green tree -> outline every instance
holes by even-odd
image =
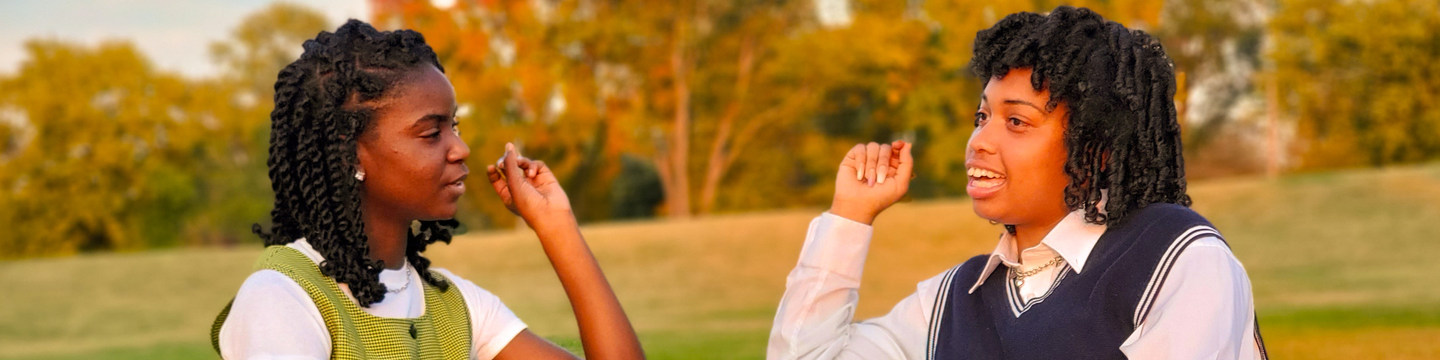
[[[186,236],[192,242],[229,244],[243,241],[254,242],[260,240],[250,233],[251,224],[267,222],[274,201],[267,174],[268,143],[270,130],[269,113],[273,108],[274,84],[281,69],[298,58],[304,41],[315,37],[319,32],[333,29],[318,11],[298,5],[276,3],[246,16],[231,32],[229,38],[210,44],[211,55],[221,70],[216,79],[206,81],[222,91],[221,96],[213,100],[214,111],[218,120],[215,136],[208,141],[206,161],[200,165],[196,176],[200,177],[202,201],[207,205],[192,215],[185,228]]]
[[[205,160],[204,139],[215,133],[218,120],[210,108],[218,91],[211,87],[193,85],[174,75],[157,71],[127,43],[107,42],[92,48],[56,41],[31,41],[26,44],[27,57],[16,75],[0,80],[0,107],[6,115],[4,127],[12,134],[0,170],[0,221],[10,231],[0,232],[0,257],[66,254],[85,250],[132,249],[177,245],[184,214],[200,205],[195,168]]]
[[[1275,63],[1281,109],[1296,122],[1303,168],[1318,168],[1367,165],[1375,166],[1440,158],[1440,107],[1440,66],[1435,65],[1440,56],[1440,3],[1428,0],[1385,0],[1362,2],[1338,2],[1315,0],[1285,0],[1280,2],[1280,10],[1269,25],[1276,42],[1268,55]]]

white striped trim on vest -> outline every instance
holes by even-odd
[[[1027,301],[1023,300],[1019,293],[1019,289],[1011,281],[1006,281],[1007,297],[1013,315],[1017,318],[1033,306],[1042,302],[1051,295],[1070,271],[1071,267],[1066,263],[1058,269],[1059,273],[1045,293]],[[1013,279],[1015,276],[1015,268],[1010,268],[1007,274],[1007,279]]]
[[[1132,324],[1138,328],[1143,322],[1153,306],[1158,294],[1180,254],[1191,244],[1198,240],[1206,238],[1215,238],[1224,241],[1217,230],[1209,226],[1203,225],[1198,225],[1187,230],[1174,240],[1162,257],[1154,271],[1136,308]]]
[[[963,263],[948,270],[942,278],[942,282],[931,310],[931,316],[927,333],[927,347],[926,360],[933,360],[935,355],[935,351],[938,341],[939,329],[943,320],[943,313],[945,310],[949,292],[954,275],[963,265]]]

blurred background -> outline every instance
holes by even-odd
[[[1440,4],[1433,0],[1320,1],[1316,0],[717,0],[649,1],[573,0],[299,0],[293,1],[61,0],[0,3],[0,319],[0,358],[216,358],[208,340],[209,324],[249,273],[261,246],[250,225],[267,223],[272,200],[265,165],[274,77],[299,54],[301,42],[355,17],[383,29],[417,29],[438,54],[456,91],[472,169],[493,161],[508,141],[555,167],[594,248],[653,358],[762,358],[770,322],[810,220],[829,204],[837,160],[856,142],[902,139],[916,142],[917,175],[908,199],[879,219],[857,318],[881,315],[923,280],[991,247],[998,229],[975,217],[964,195],[964,149],[982,83],[966,70],[975,33],[1015,11],[1047,11],[1062,4],[1090,7],[1109,19],[1158,35],[1175,62],[1188,177],[1196,209],[1216,223],[1249,271],[1266,341],[1277,358],[1440,358],[1440,185]],[[578,351],[578,338],[566,299],[535,240],[498,201],[481,178],[472,178],[460,215],[466,234],[426,255],[502,297],[538,333]]]

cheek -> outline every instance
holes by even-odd
[[[1036,196],[1033,200],[1038,204],[1045,204],[1049,206],[1064,206],[1064,191],[1070,182],[1065,170],[1066,163],[1068,158],[1067,150],[1060,135],[1056,135],[1043,146],[1038,149],[1030,170],[1030,175],[1035,179],[1032,188]]]
[[[1012,149],[1006,166],[1015,165],[1013,172],[1017,192],[1031,204],[1063,202],[1063,191],[1068,182],[1068,178],[1064,170],[1066,157],[1064,145],[1054,146],[1047,144],[1038,144],[1022,149]]]
[[[412,149],[393,148],[385,150],[383,158],[377,160],[380,170],[385,172],[386,187],[389,192],[400,197],[410,198],[420,195],[427,195],[428,191],[433,187],[428,185],[437,182],[443,167],[432,164],[428,157],[419,154]]]

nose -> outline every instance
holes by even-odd
[[[966,159],[973,158],[977,153],[984,152],[992,155],[996,153],[995,148],[994,135],[990,128],[997,126],[990,126],[999,124],[985,124],[975,129],[970,136],[966,149]]]
[[[463,139],[458,136],[455,136],[451,147],[447,154],[447,161],[454,163],[462,163],[470,156],[470,149]]]

